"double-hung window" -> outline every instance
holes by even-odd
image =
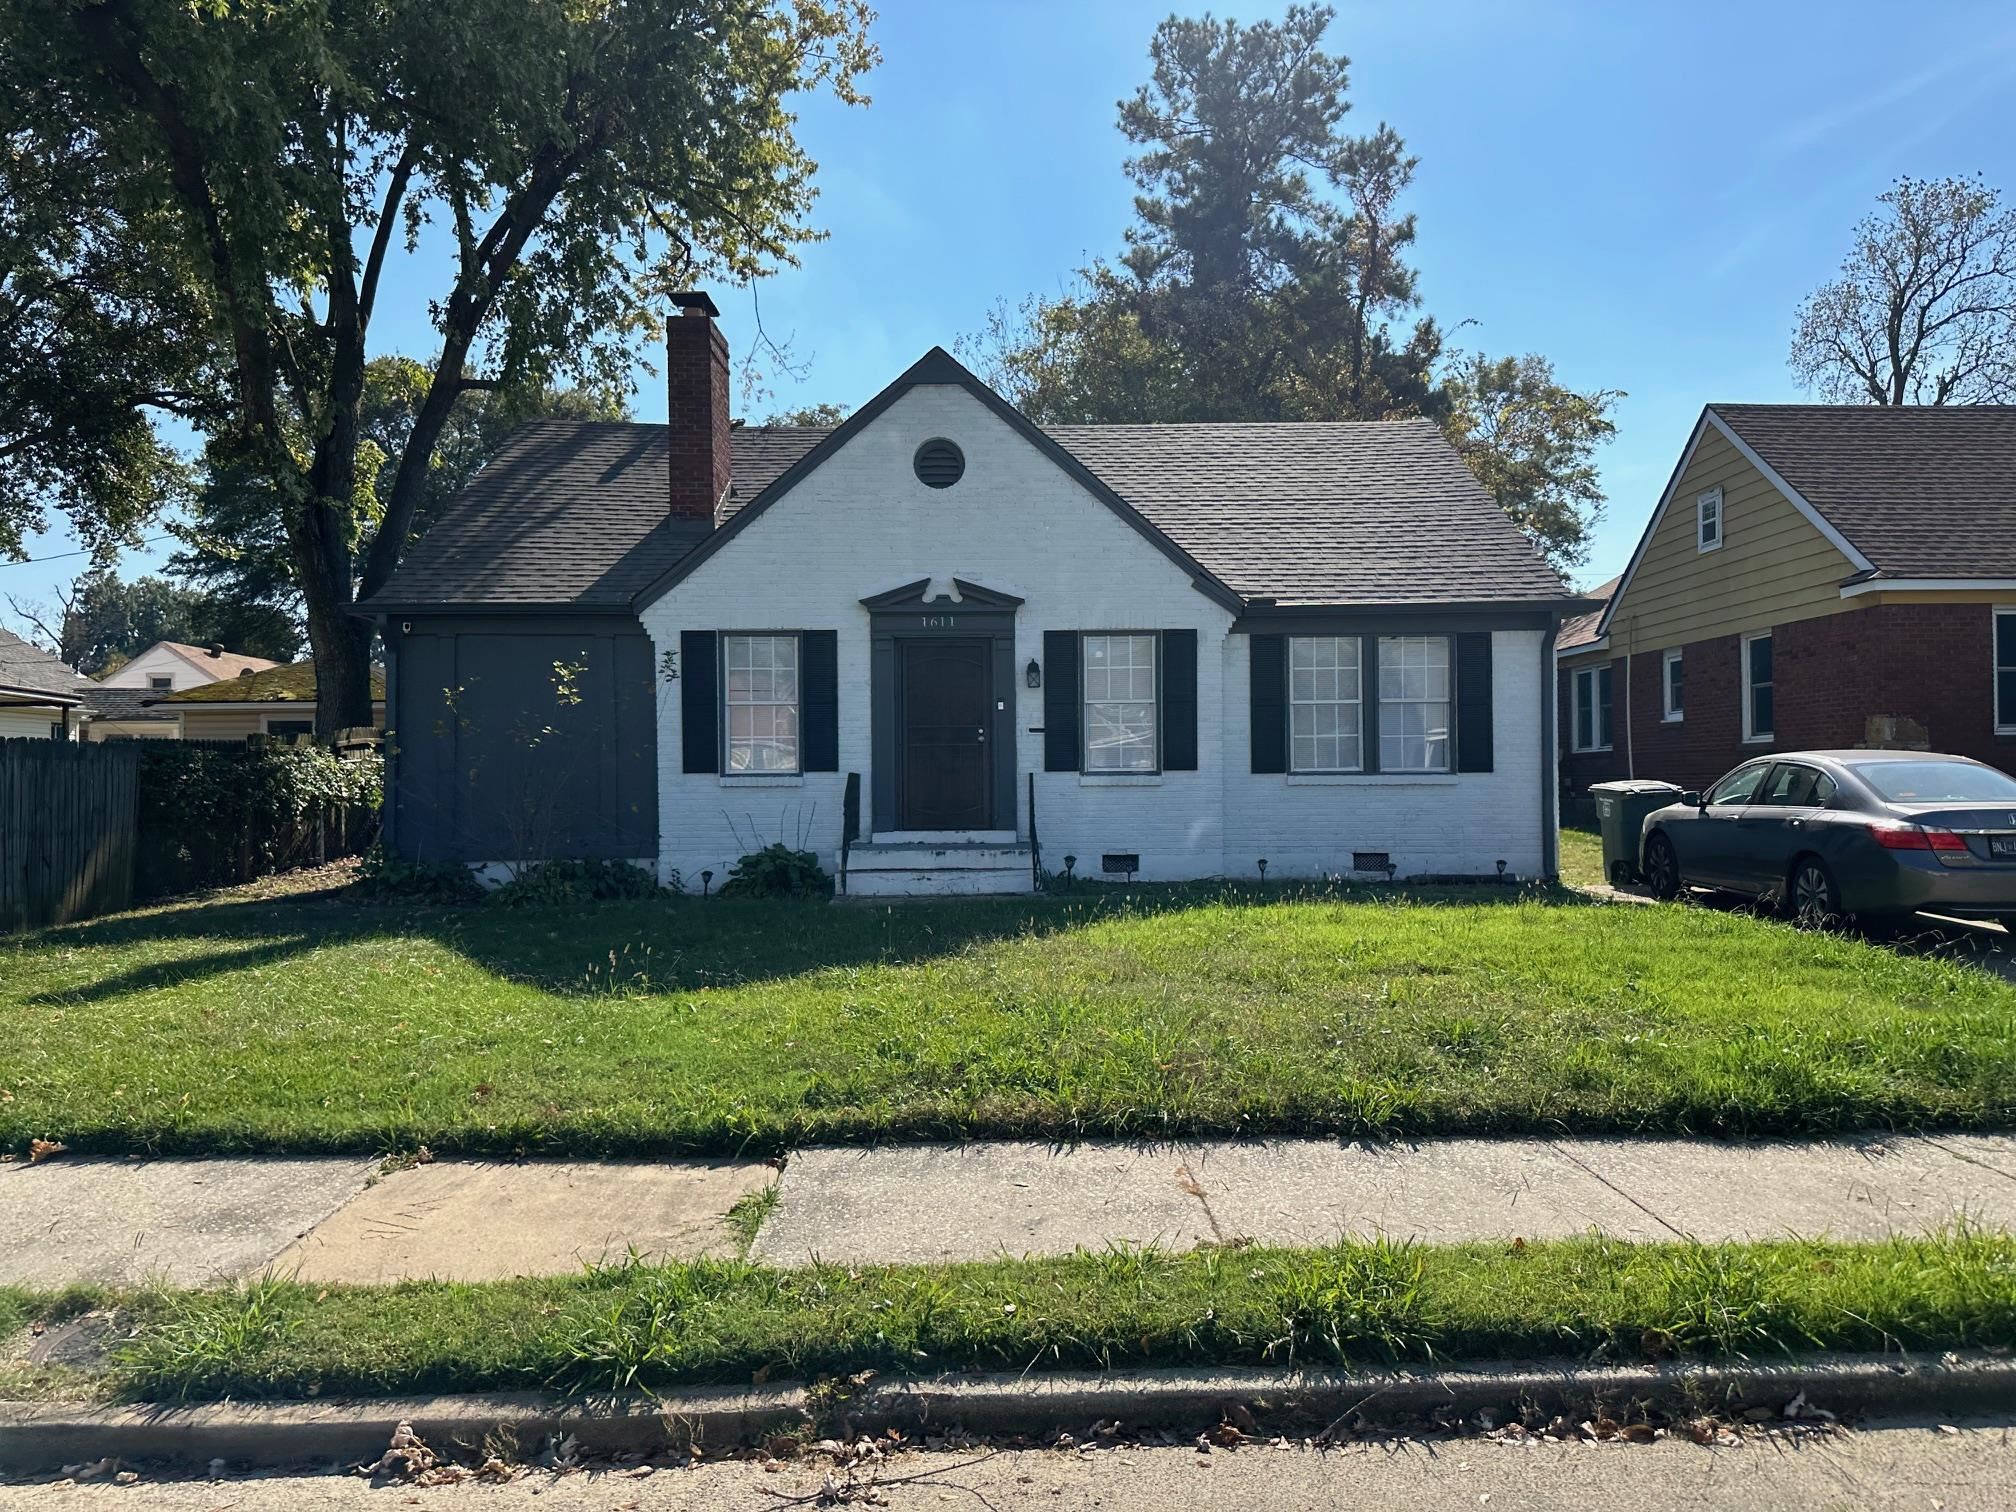
[[[1697,551],[1703,553],[1718,549],[1723,542],[1723,495],[1720,487],[1697,496]]]
[[[1159,770],[1158,727],[1157,634],[1151,633],[1088,633],[1081,636],[1084,746],[1081,770],[1088,773],[1153,773]]]
[[[1445,636],[1381,637],[1377,643],[1379,766],[1384,772],[1445,772],[1450,770],[1452,698],[1450,639]]]
[[[1772,635],[1768,631],[1745,635],[1741,642],[1743,701],[1743,736],[1746,741],[1767,741],[1773,738],[1775,730],[1773,648]]]
[[[2016,734],[2016,607],[1997,607],[1993,614],[1994,706],[1995,731],[1999,734]]]
[[[1363,765],[1361,642],[1358,636],[1290,637],[1289,642],[1290,771],[1308,773],[1360,771]]]
[[[727,773],[739,775],[794,774],[800,771],[800,643],[797,634],[728,634],[723,637],[723,656]]]
[[[1684,719],[1684,659],[1682,650],[1666,650],[1662,655],[1662,718],[1668,722],[1678,722]]]
[[[1572,747],[1575,752],[1609,751],[1612,747],[1612,664],[1576,669],[1572,681]]]

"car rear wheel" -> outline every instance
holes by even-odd
[[[1787,890],[1787,902],[1793,917],[1802,927],[1817,928],[1841,921],[1840,893],[1829,869],[1816,857],[1800,857],[1793,866]]]
[[[1683,886],[1676,854],[1670,840],[1663,834],[1656,833],[1646,840],[1643,869],[1648,887],[1654,897],[1668,901],[1678,896]]]

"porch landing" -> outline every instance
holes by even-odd
[[[847,859],[845,895],[851,897],[906,896],[955,896],[1025,894],[1035,891],[1030,847],[991,839],[954,841],[933,840],[873,841],[852,846]]]

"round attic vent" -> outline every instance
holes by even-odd
[[[952,487],[963,476],[964,464],[963,452],[952,442],[941,437],[924,442],[917,451],[913,460],[913,467],[918,478],[929,487],[941,489]]]

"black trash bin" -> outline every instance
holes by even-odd
[[[1612,884],[1621,886],[1638,880],[1639,840],[1645,816],[1678,800],[1683,790],[1674,784],[1656,780],[1631,779],[1592,784],[1590,791],[1595,800],[1602,845],[1604,873]]]

